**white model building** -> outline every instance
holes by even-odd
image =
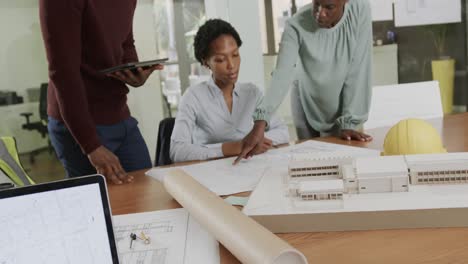
[[[468,153],[447,153],[445,154],[413,155],[406,156],[406,161],[408,165],[411,184],[427,184],[468,183]]]
[[[289,176],[292,178],[315,177],[321,177],[325,176],[326,177],[330,176],[335,177],[340,177],[340,167],[348,161],[350,164],[352,161],[352,159],[344,159],[346,158],[341,159],[335,158],[337,159],[318,160],[304,161],[298,161],[290,164],[289,169]]]
[[[352,164],[354,158],[369,156],[371,153],[361,152],[355,152],[338,151],[334,152],[326,152],[303,154],[295,154],[292,159],[289,165],[289,174],[290,178],[296,178],[298,179],[306,177],[323,177],[342,178],[341,171],[341,167],[347,164]]]
[[[344,193],[355,194],[397,192],[408,192],[410,183],[415,184],[451,184],[468,183],[468,153],[457,153],[418,155],[395,156],[353,157],[345,153],[322,153],[321,157],[304,160],[294,159],[290,162],[289,169],[288,186],[290,195],[305,200],[329,200],[342,199]],[[315,157],[321,154],[314,154]]]
[[[405,160],[403,156],[385,156],[383,157],[356,158],[353,163],[353,175],[345,175],[347,176],[345,180],[347,193],[370,193],[393,192],[404,192],[408,191],[409,180],[408,175],[408,169]],[[356,180],[353,183],[352,180]]]
[[[344,191],[344,186],[342,180],[321,180],[319,181],[301,181],[298,186],[297,191],[297,195],[303,200],[338,200],[342,198]]]

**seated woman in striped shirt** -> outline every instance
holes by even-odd
[[[242,140],[253,127],[253,113],[261,101],[262,93],[254,84],[237,82],[241,59],[239,51],[242,42],[236,30],[228,23],[219,19],[212,19],[200,27],[195,37],[194,47],[196,59],[204,66],[211,70],[212,76],[209,80],[189,87],[183,96],[179,105],[174,128],[171,139],[170,155],[173,162],[179,162],[193,160],[202,160],[239,155],[242,148]],[[263,141],[254,151],[257,154],[265,152],[272,146],[289,142],[289,135],[287,126],[274,117],[270,122]]]

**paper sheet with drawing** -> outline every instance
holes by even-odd
[[[295,154],[302,153],[308,153],[332,151],[363,152],[378,152],[377,150],[373,150],[328,143],[310,140],[303,143],[281,148],[271,150],[264,154],[255,156],[249,160],[244,160],[234,167],[232,164],[234,158],[230,158],[206,162],[193,165],[179,167],[207,188],[219,195],[226,195],[253,190],[264,173],[267,168],[287,166],[288,162]],[[163,168],[165,169],[154,168],[145,173],[161,181],[173,168]]]
[[[364,125],[365,130],[381,127],[392,126],[403,119],[414,118],[424,119],[424,120],[437,118],[442,119],[443,113],[439,84],[437,81],[430,81],[426,82],[422,82],[380,86],[373,87],[373,92],[368,121]],[[424,98],[421,98],[421,94],[424,94]]]
[[[462,6],[460,0],[396,0],[394,5],[395,17],[395,27],[427,25],[436,24],[457,23],[462,21]]]
[[[372,20],[375,21],[386,21],[393,20],[393,1],[387,0],[370,0],[371,9],[372,13]]]
[[[167,210],[143,213],[113,216],[116,243],[119,254],[120,263],[125,264],[172,264],[205,263],[216,264],[220,262],[219,255],[219,243],[197,223],[189,214],[185,209],[175,209],[173,210]],[[150,243],[146,244],[139,238],[131,242],[130,234],[133,233],[142,238],[141,232],[150,239]]]

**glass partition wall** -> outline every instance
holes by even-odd
[[[173,112],[176,108],[181,95],[190,85],[205,79],[209,76],[208,71],[197,62],[194,56],[193,43],[195,35],[199,26],[206,21],[204,0],[154,0],[154,28],[157,33],[156,42],[157,44],[156,51],[159,56],[169,58],[169,61],[164,70],[160,72],[161,85],[164,100],[166,101],[165,116],[175,116]]]

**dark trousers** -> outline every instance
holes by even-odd
[[[152,167],[148,149],[138,128],[138,121],[132,117],[113,125],[97,125],[96,128],[101,144],[115,154],[119,159],[124,170],[128,172]],[[65,169],[68,177],[74,177],[86,175],[95,174],[96,170],[91,164],[87,156],[83,152],[68,130],[64,123],[53,118],[49,117],[48,128],[50,139],[58,157]]]

